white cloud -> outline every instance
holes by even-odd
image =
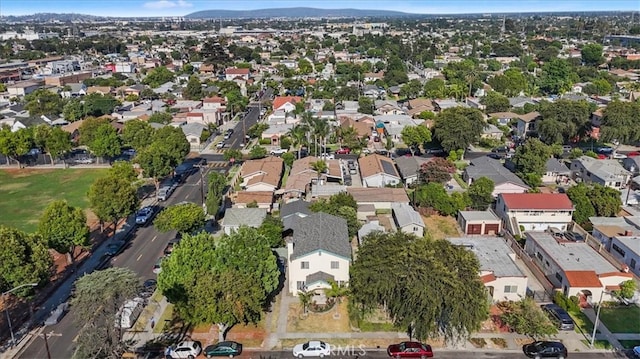
[[[190,7],[193,5],[187,1],[181,0],[174,1],[164,0],[159,0],[157,1],[152,1],[144,3],[144,7],[150,9],[156,9],[156,10],[160,9],[181,8]]]

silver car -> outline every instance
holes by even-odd
[[[68,302],[64,302],[64,303],[59,304],[51,313],[49,317],[45,320],[44,325],[49,326],[57,324],[64,316],[67,312],[69,310],[69,306]]]

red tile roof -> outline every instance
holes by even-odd
[[[226,74],[231,75],[247,75],[250,73],[250,69],[246,68],[227,68],[226,70]]]
[[[511,210],[573,210],[573,204],[567,195],[563,193],[516,193],[506,194],[500,194],[507,207]]]
[[[278,109],[283,105],[286,103],[290,103],[295,104],[300,101],[302,101],[302,97],[296,96],[284,96],[286,97],[278,96],[280,97],[276,97],[273,101],[273,108],[274,110]]]
[[[582,271],[566,271],[564,272],[568,282],[571,287],[596,288],[601,288],[602,284],[598,278],[595,271],[591,270],[584,270]]]
[[[494,281],[497,279],[495,275],[493,273],[489,273],[489,274],[484,275],[480,278],[483,283],[486,284]]]
[[[203,102],[206,103],[224,103],[225,101],[225,99],[217,96],[213,97],[208,97],[203,99]]]

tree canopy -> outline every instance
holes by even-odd
[[[552,144],[556,143],[561,144],[574,140],[578,136],[585,136],[591,129],[590,119],[592,110],[589,104],[585,100],[575,101],[561,99],[552,103],[545,101],[541,102],[539,111],[542,117],[542,119],[536,127],[541,139],[548,144]]]
[[[598,184],[590,185],[584,183],[581,183],[568,189],[567,194],[575,206],[575,211],[573,215],[574,220],[581,225],[589,222],[589,217],[593,216],[608,217],[615,217],[620,210],[622,205],[622,200],[619,191],[613,188],[602,186]]]
[[[422,164],[419,169],[419,175],[421,180],[425,183],[435,182],[443,184],[447,182],[452,179],[452,174],[456,172],[456,168],[455,164],[448,160],[444,158],[438,157],[434,157],[429,161]]]
[[[205,214],[202,207],[194,203],[183,203],[170,206],[161,211],[156,217],[154,221],[154,224],[157,229],[162,232],[167,232],[171,230],[175,230],[181,233],[192,233],[204,226],[205,222]]]
[[[57,94],[47,89],[38,89],[33,92],[25,96],[25,108],[29,113],[30,116],[38,117],[42,115],[51,116],[56,116],[63,112],[62,111],[64,106],[64,100]]]
[[[476,210],[484,211],[491,205],[494,199],[493,196],[493,192],[495,188],[495,185],[493,181],[486,177],[480,177],[474,181],[469,187],[467,193],[469,197],[471,203],[471,207]]]
[[[410,149],[413,155],[415,149],[418,148],[426,143],[431,141],[431,131],[425,126],[420,125],[414,126],[409,125],[404,127],[401,132],[401,136],[402,140]]]
[[[53,248],[60,253],[67,254],[69,258],[73,261],[73,255],[76,247],[87,247],[90,243],[90,230],[87,224],[87,220],[86,216],[81,208],[70,206],[64,199],[52,202],[48,205],[40,219],[38,226],[38,232],[47,242],[49,248]]]
[[[90,207],[101,222],[113,222],[114,224],[121,219],[136,211],[139,202],[135,188],[131,184],[127,179],[117,178],[107,176],[96,179],[89,189],[88,196]]]
[[[82,276],[76,281],[74,296],[71,301],[75,315],[75,321],[80,331],[77,341],[77,347],[75,356],[83,358],[94,358],[98,357],[111,358],[121,358],[123,353],[128,350],[128,343],[123,340],[125,330],[113,325],[120,322],[118,311],[126,301],[132,299],[138,294],[140,285],[139,280],[134,272],[129,269],[116,267],[98,271]]]
[[[172,81],[175,77],[174,73],[169,70],[164,66],[160,66],[155,68],[148,72],[142,82],[147,85],[153,88],[156,88],[167,82]]]
[[[526,335],[534,339],[545,338],[558,332],[557,325],[549,320],[547,316],[533,299],[528,297],[516,302],[504,302],[498,305],[504,310],[500,317],[503,322],[516,332],[520,334]]]
[[[470,108],[459,107],[455,107],[444,110],[436,116],[434,128],[434,134],[436,138],[441,144],[444,150],[448,152],[460,149],[465,149],[472,143],[476,142],[480,137],[486,125],[483,114],[479,110]]]
[[[415,337],[421,340],[443,336],[446,341],[455,340],[468,337],[470,333],[479,330],[482,322],[487,318],[489,305],[485,288],[478,275],[480,271],[478,260],[472,252],[443,240],[433,240],[426,238],[419,238],[399,231],[394,233],[375,232],[365,237],[356,259],[351,268],[350,288],[355,309],[363,314],[383,307],[398,328],[411,328]]]
[[[153,135],[155,131],[151,125],[147,122],[139,120],[132,120],[126,122],[122,131],[122,139],[125,144],[129,145],[137,151],[139,151],[144,148],[150,145],[153,139]]]
[[[314,212],[323,212],[340,217],[346,220],[350,237],[356,235],[361,226],[360,222],[357,218],[357,204],[351,195],[347,193],[340,193],[331,196],[329,199],[321,199],[311,204],[310,209]]]
[[[3,292],[24,284],[31,283],[43,284],[50,278],[53,262],[48,250],[47,241],[38,235],[26,233],[17,229],[3,226],[0,226],[0,238],[2,238],[2,245],[0,251],[0,291]],[[25,292],[19,292],[15,294],[20,295]]]
[[[552,157],[553,151],[551,147],[546,145],[536,138],[531,138],[526,141],[525,144],[518,147],[512,161],[515,165],[515,172],[525,183],[532,187],[538,187],[541,183],[542,177],[546,171],[546,162]]]

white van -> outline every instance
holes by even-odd
[[[169,198],[172,193],[174,189],[174,187],[170,186],[164,186],[160,188],[157,193],[157,199],[160,201],[165,201]]]
[[[115,326],[124,329],[128,329],[132,328],[142,311],[144,306],[144,300],[141,298],[134,298],[134,299],[126,301],[120,309],[117,314],[115,322]]]

